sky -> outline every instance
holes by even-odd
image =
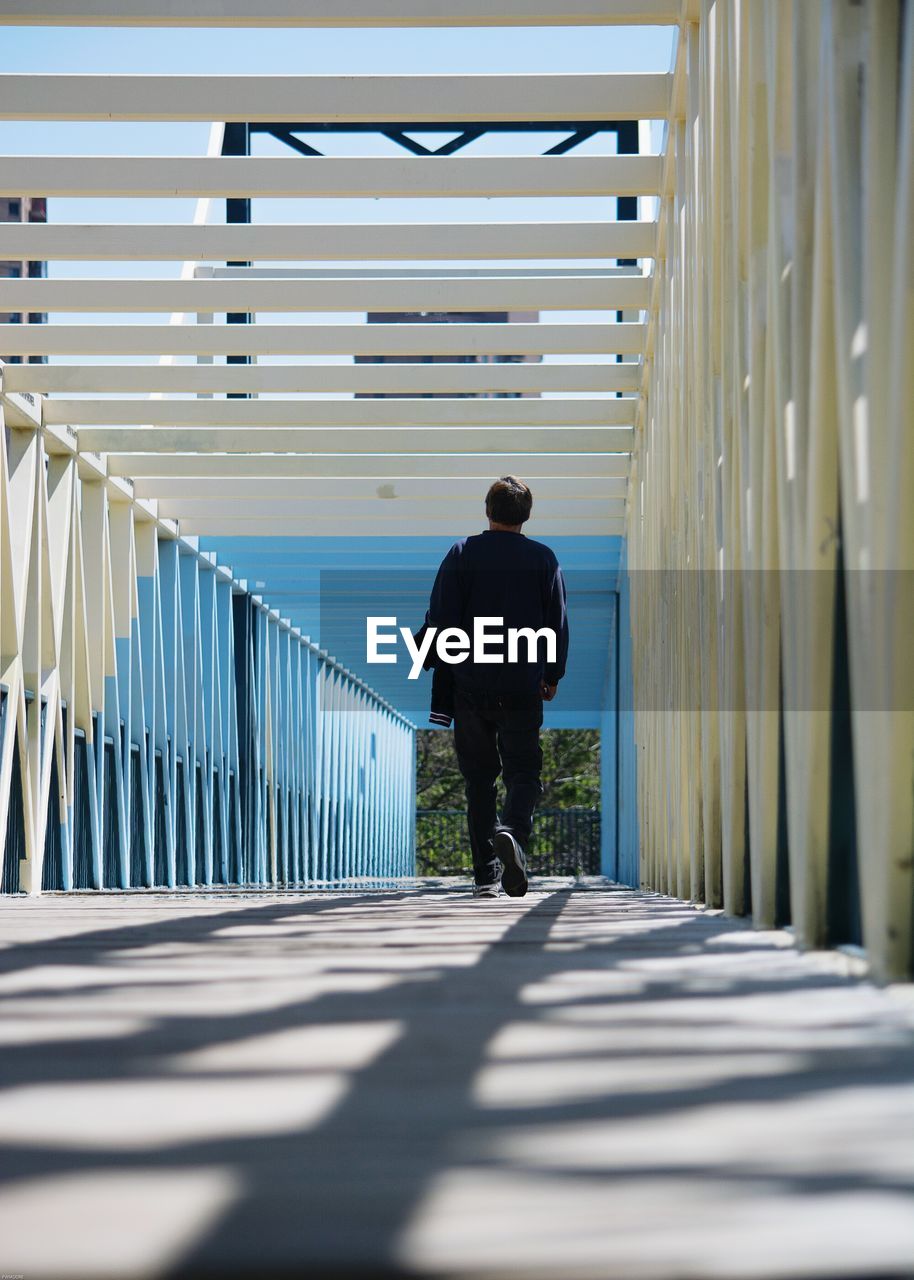
[[[602,27],[406,29],[246,29],[84,28],[6,27],[3,31],[3,70],[24,73],[323,74],[381,74],[639,72],[670,70],[674,27]]]

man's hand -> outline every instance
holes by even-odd
[[[544,701],[549,702],[553,700],[556,695],[558,686],[557,684],[549,684],[543,680],[541,683],[541,693]]]

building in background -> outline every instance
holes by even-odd
[[[535,311],[477,312],[373,312],[367,313],[367,322],[383,324],[434,323],[472,324],[497,323],[535,323],[539,321],[539,313]],[[443,355],[407,356],[355,356],[356,363],[431,364],[475,363],[525,363],[542,361],[540,355],[472,355],[462,356]],[[540,393],[512,392],[466,392],[462,393],[421,393],[400,395],[396,398],[515,398],[536,396]],[[389,393],[357,393],[355,398],[389,398]]]
[[[0,223],[20,222],[46,223],[46,199],[42,197],[13,197],[0,199]],[[46,266],[44,262],[5,260],[0,262],[0,279],[39,278],[46,275]],[[0,325],[7,323],[45,323],[46,315],[42,313],[0,313]],[[46,356],[8,356],[0,354],[0,358],[8,363],[19,363],[26,360],[30,363],[40,363],[46,360]]]

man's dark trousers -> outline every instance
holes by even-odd
[[[494,883],[500,875],[499,864],[493,852],[493,836],[497,830],[509,830],[525,849],[531,836],[534,810],[541,793],[542,750],[538,739],[543,719],[543,701],[539,688],[529,692],[501,693],[463,689],[458,686],[455,693],[454,738],[459,767],[466,784],[468,824],[476,885]],[[502,815],[499,821],[496,804],[496,785],[499,774],[503,772],[506,794]]]

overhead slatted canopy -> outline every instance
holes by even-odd
[[[649,319],[657,230],[643,199],[639,218],[435,220],[435,199],[582,199],[658,197],[664,182],[662,157],[650,154],[586,155],[529,155],[398,154],[388,156],[239,155],[229,129],[256,126],[302,150],[305,130],[379,130],[420,151],[408,129],[503,130],[584,131],[630,122],[663,121],[670,112],[672,76],[648,74],[386,76],[0,75],[0,117],[10,121],[213,121],[207,156],[0,156],[0,195],[191,201],[192,216],[182,222],[78,221],[0,225],[0,259],[82,264],[49,278],[0,279],[0,310],[51,321],[7,327],[2,351],[23,361],[2,368],[8,409],[36,413],[58,448],[99,455],[109,475],[134,483],[134,496],[186,535],[443,535],[478,525],[483,482],[509,470],[536,480],[535,534],[621,535]],[[588,0],[564,7],[547,0],[384,0],[336,2],[221,0],[1,0],[0,23],[200,26],[553,25],[677,23],[680,7],[669,0]],[[321,201],[368,197],[420,201],[418,218],[366,222],[321,221]],[[269,217],[249,219],[256,200],[269,200]],[[243,212],[226,223],[219,197]]]

